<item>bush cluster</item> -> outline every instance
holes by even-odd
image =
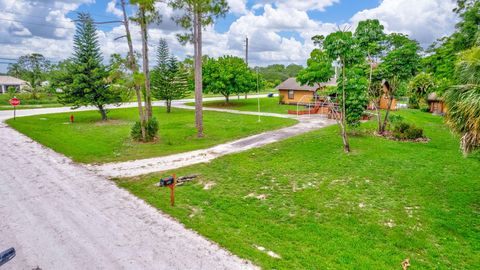
[[[146,136],[146,140],[147,142],[152,141],[157,137],[158,129],[159,131],[159,126],[158,122],[155,117],[154,117],[147,121],[147,122],[145,126]],[[134,125],[131,130],[131,136],[134,140],[138,141],[142,141],[141,125],[139,120]]]
[[[413,125],[403,122],[401,122],[396,125],[395,126],[393,132],[393,136],[398,139],[407,140],[412,140],[422,138],[424,137],[423,133],[423,129],[416,127]]]

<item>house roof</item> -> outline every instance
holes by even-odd
[[[10,76],[6,76],[0,75],[0,85],[25,85],[26,83],[26,81]]]
[[[429,94],[427,98],[428,101],[439,101],[443,100],[441,96],[440,98],[436,92],[433,92]]]
[[[276,87],[277,90],[285,90],[310,91],[314,92],[320,88],[328,86],[336,86],[336,78],[332,78],[330,81],[323,83],[313,85],[315,86],[303,85],[299,84],[296,80],[296,78],[291,77],[293,78],[289,78]]]

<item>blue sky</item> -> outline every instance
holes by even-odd
[[[455,6],[455,0],[227,0],[231,8],[229,13],[223,18],[218,19],[213,26],[207,27],[204,32],[204,54],[214,57],[225,55],[244,56],[244,37],[250,37],[250,65],[287,64],[291,63],[304,64],[314,46],[310,37],[319,34],[325,35],[336,30],[340,27],[349,26],[352,32],[359,21],[366,19],[379,19],[388,33],[399,32],[406,34],[426,47],[438,38],[451,34],[458,19],[452,10]],[[96,21],[119,20],[121,13],[118,7],[118,0],[0,0],[0,11],[3,15],[0,19],[0,43],[2,47],[0,58],[17,58],[22,55],[33,53],[41,53],[54,62],[64,59],[72,55],[75,24],[73,20],[78,12],[90,12]],[[163,24],[150,26],[149,35],[150,52],[153,59],[156,46],[160,38],[166,39],[172,52],[181,59],[193,54],[192,45],[183,46],[176,40],[176,35],[185,31],[177,26],[170,18],[180,11],[175,11],[163,3],[157,3],[157,8],[163,17]],[[99,25],[98,33],[99,41],[106,62],[112,53],[126,54],[127,49],[126,42],[114,39],[125,34],[122,24]],[[139,51],[141,47],[138,25],[132,24],[132,31],[135,49]],[[2,63],[0,67],[0,72],[4,72],[7,64]],[[129,13],[133,12],[134,8],[129,8]]]

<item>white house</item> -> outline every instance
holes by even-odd
[[[17,78],[10,76],[8,76],[0,75],[0,94],[3,94],[7,93],[9,87],[15,87],[16,89],[16,91],[21,91],[23,87],[27,86],[27,82]]]

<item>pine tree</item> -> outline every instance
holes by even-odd
[[[185,70],[181,69],[178,61],[175,56],[171,55],[167,43],[164,39],[161,39],[159,45],[157,53],[157,64],[152,73],[152,93],[154,97],[161,100],[165,100],[168,114],[171,110],[171,106],[172,100],[183,98],[188,90],[187,72]]]
[[[64,78],[61,87],[64,91],[59,97],[61,102],[65,104],[70,104],[77,108],[81,106],[87,106],[92,105],[98,108],[103,120],[107,120],[107,111],[104,105],[122,102],[120,93],[111,90],[106,80],[109,74],[107,69],[103,64],[103,59],[100,50],[96,30],[91,17],[88,13],[79,13],[76,31],[74,38],[74,53],[72,62],[68,67],[68,72]]]

